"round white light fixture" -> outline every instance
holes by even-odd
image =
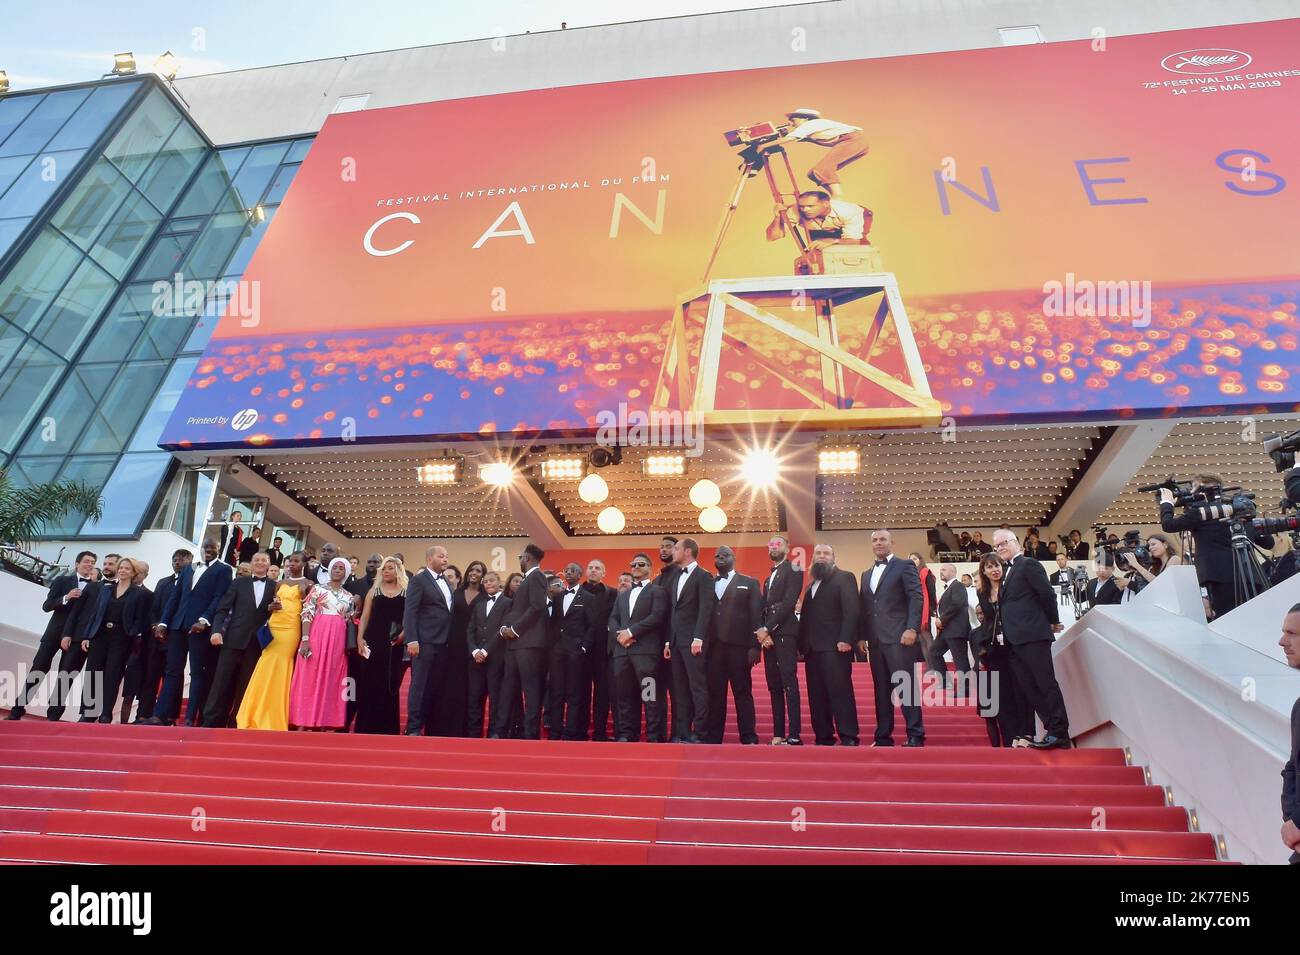
[[[755,487],[771,487],[777,483],[779,476],[779,462],[776,456],[772,451],[765,449],[756,449],[751,451],[746,455],[741,464],[741,474],[746,483]]]
[[[603,502],[608,497],[609,491],[608,485],[604,478],[597,474],[593,473],[583,478],[578,487],[580,497],[585,503],[596,504]]]
[[[625,517],[621,510],[613,506],[609,506],[601,511],[597,519],[598,528],[605,534],[619,534],[625,526]]]
[[[706,533],[718,533],[726,527],[727,519],[725,512],[717,506],[709,506],[702,510],[699,517],[699,525]]]
[[[513,483],[514,477],[514,470],[508,463],[499,461],[482,466],[479,472],[481,480],[485,483],[499,487],[506,487]]]
[[[689,493],[691,504],[699,509],[715,507],[721,501],[721,491],[716,483],[708,479],[701,479],[694,484]]]

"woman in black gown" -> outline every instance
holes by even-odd
[[[487,568],[479,561],[473,561],[463,577],[456,565],[449,565],[444,574],[453,590],[453,612],[447,647],[438,664],[440,671],[436,684],[442,691],[435,697],[432,735],[455,737],[467,736],[466,716],[468,695],[468,677],[466,662],[469,658],[468,629],[472,616],[473,602],[482,594],[481,579]],[[472,589],[466,590],[471,576],[475,578]]]
[[[993,553],[981,558],[977,573],[977,593],[981,626],[972,642],[977,648],[977,657],[990,675],[979,689],[979,712],[985,719],[990,742],[995,747],[1024,747],[1034,738],[1033,714],[1014,678],[1008,659],[1008,648],[999,640],[1002,630],[1000,615],[1000,590],[1004,570],[1000,559]]]
[[[358,630],[357,705],[355,733],[398,735],[400,730],[399,715],[399,692],[403,676],[403,643],[401,635],[407,577],[401,562],[392,556],[382,562],[374,588],[367,597]]]

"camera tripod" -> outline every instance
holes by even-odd
[[[1230,523],[1233,572],[1234,605],[1238,606],[1268,589],[1269,583],[1255,558],[1254,546],[1246,536],[1244,522],[1239,518],[1234,517]]]
[[[772,144],[753,143],[740,153],[742,161],[740,174],[724,215],[701,281],[706,284],[718,254],[741,200],[746,183],[760,173],[764,172],[773,200],[784,207],[796,200],[800,191],[797,179],[788,155],[784,147]],[[810,249],[809,241],[802,225],[797,221],[786,221],[786,226],[802,254],[806,254]],[[781,159],[791,188],[788,201],[772,170],[772,159],[778,155]]]

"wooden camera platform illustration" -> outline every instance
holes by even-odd
[[[776,276],[712,280],[685,297],[675,309],[651,407],[700,414],[704,423],[720,425],[774,422],[796,424],[805,421],[867,426],[924,427],[941,422],[941,404],[932,395],[896,281],[892,273]],[[802,407],[757,409],[719,404],[719,379],[727,349],[743,351],[745,359],[765,373],[763,388],[789,390],[803,398]],[[813,381],[782,362],[779,354],[767,354],[752,335],[736,327],[743,322],[751,331],[758,327],[772,343],[801,345],[819,355],[820,382]],[[841,345],[837,311],[859,301],[872,317],[854,330],[862,337],[852,352]],[[890,328],[902,361],[902,375],[873,366],[870,356]],[[853,376],[875,385],[874,393],[896,399],[885,404],[853,399]],[[697,355],[693,361],[689,326],[703,324]],[[793,312],[788,318],[777,311]]]
[[[711,280],[710,274],[748,182],[762,175],[777,206],[788,207],[798,200],[799,187],[790,160],[779,140],[790,128],[776,123],[762,123],[725,132],[728,145],[740,148],[740,172],[698,288],[680,297],[674,312],[651,408],[697,414],[707,424],[800,423],[926,427],[941,422],[941,405],[932,393],[894,274],[884,271],[878,250],[867,243],[824,246],[811,240],[795,217],[788,219],[785,229],[799,251],[792,275]],[[755,400],[733,400],[736,389],[719,383],[721,375],[734,382],[737,360],[763,375],[744,382],[762,395]],[[812,352],[801,366],[792,366],[789,357],[801,348]],[[873,357],[891,359],[888,371],[872,363]],[[820,377],[809,371],[808,359],[819,364]],[[703,324],[696,349],[691,338]]]

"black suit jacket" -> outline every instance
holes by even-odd
[[[941,636],[945,638],[958,639],[969,639],[970,635],[969,597],[967,588],[958,580],[954,579],[948,583],[938,602],[938,617],[942,624]]]
[[[618,593],[608,623],[610,652],[613,657],[636,655],[661,656],[668,616],[668,594],[664,588],[651,583],[645,583],[641,587],[634,609],[629,610],[631,590]],[[634,640],[631,647],[625,648],[616,641],[617,634],[623,630],[630,630]]]
[[[1281,799],[1281,807],[1284,820],[1289,820],[1300,827],[1300,793],[1297,786],[1297,775],[1300,764],[1300,700],[1296,700],[1291,713],[1291,731],[1290,758],[1282,770],[1283,785]],[[1300,850],[1290,856],[1290,862],[1294,864],[1300,863]]]
[[[172,575],[162,580],[154,592],[150,608],[150,626],[162,621],[165,608],[177,583],[178,575],[174,573]]]
[[[787,630],[796,629],[798,625],[795,616],[795,607],[803,590],[804,574],[802,570],[795,569],[786,559],[775,567],[775,579],[768,575],[768,579],[763,582],[763,622],[772,637]]]
[[[228,588],[219,605],[211,629],[212,634],[222,633],[222,645],[237,649],[246,649],[253,640],[258,630],[269,618],[271,604],[278,588],[277,582],[266,579],[261,602],[255,601],[254,579],[250,577],[239,578]]]
[[[271,564],[275,566],[282,567],[284,563],[285,557],[282,551],[274,548],[268,548],[266,551]]]
[[[918,569],[910,559],[893,555],[887,564],[874,594],[870,587],[874,564],[862,573],[859,589],[861,639],[884,645],[900,645],[903,632],[910,629],[920,633],[923,598]]]
[[[708,639],[705,645],[712,645],[717,640],[729,645],[758,649],[756,632],[763,624],[762,597],[757,579],[735,572],[723,593],[722,598],[715,602]]]
[[[527,573],[515,594],[510,611],[505,618],[504,625],[511,627],[519,637],[508,641],[508,649],[546,649],[549,644],[550,618],[545,574],[538,567]]]
[[[1090,546],[1087,541],[1081,541],[1077,544],[1072,546],[1067,549],[1067,555],[1070,560],[1087,560],[1089,556]]]
[[[1040,562],[1022,554],[1014,560],[1009,570],[1004,573],[999,595],[999,599],[1002,627],[1006,642],[1013,645],[1041,641],[1052,641],[1055,637],[1051,627],[1059,622],[1059,610],[1057,598],[1048,581],[1047,574]]]
[[[487,609],[488,599],[484,599],[476,602],[471,609],[472,615],[470,625],[467,632],[467,638],[471,654],[476,649],[484,649],[490,658],[501,651],[502,643],[499,632],[512,604],[512,599],[499,592],[489,613]]]
[[[585,582],[580,586],[597,601],[597,614],[599,622],[599,637],[591,650],[597,654],[598,658],[604,659],[608,657],[609,646],[608,633],[608,622],[619,591],[604,584],[593,584],[589,582]]]
[[[607,617],[599,616],[604,602],[598,597],[585,590],[579,584],[566,614],[564,610],[564,602],[567,594],[562,592],[555,601],[556,638],[564,649],[571,652],[590,653],[597,642],[605,642]]]
[[[417,642],[422,645],[439,646],[447,643],[451,625],[452,609],[448,605],[441,586],[434,579],[426,567],[411,576],[408,581],[403,617],[403,639],[405,643]]]
[[[671,612],[669,641],[673,647],[687,649],[695,639],[702,640],[707,650],[707,636],[716,600],[714,588],[715,577],[698,564],[682,584],[681,580],[682,570],[672,577],[664,587],[669,597]],[[681,587],[680,597],[677,590],[680,583]]]
[[[1084,595],[1091,606],[1110,605],[1116,605],[1120,603],[1122,597],[1122,593],[1112,578],[1102,581],[1098,578],[1092,578],[1087,584]]]
[[[842,642],[851,646],[858,640],[860,608],[854,577],[851,572],[837,568],[831,577],[818,583],[814,580],[804,594],[799,621],[799,647],[804,652],[837,652],[837,644]],[[812,593],[814,583],[817,587],[816,595]],[[911,564],[914,575],[917,569]]]
[[[1187,530],[1191,530],[1195,548],[1195,564],[1199,582],[1203,584],[1212,582],[1227,584],[1233,582],[1233,569],[1231,547],[1231,532],[1228,524],[1220,521],[1202,522],[1192,514],[1175,515],[1171,504],[1161,503],[1160,508],[1162,529],[1168,533],[1177,533]],[[1247,537],[1267,549],[1271,549],[1275,542],[1272,535],[1258,533],[1247,521],[1246,526]]]
[[[108,603],[116,587],[116,579],[107,579],[95,583],[85,588],[81,596],[75,602],[66,624],[75,641],[94,639],[99,631]],[[137,585],[132,585],[124,596],[123,615],[123,628],[126,635],[131,638],[140,637],[149,625],[148,617],[149,603],[145,589]]]
[[[79,579],[76,574],[61,575],[52,582],[42,608],[46,612],[51,614],[43,638],[60,639],[64,636],[72,636],[72,631],[68,624],[70,616],[82,598],[65,603],[63,599],[68,593],[77,588]],[[86,587],[96,582],[91,579]]]

